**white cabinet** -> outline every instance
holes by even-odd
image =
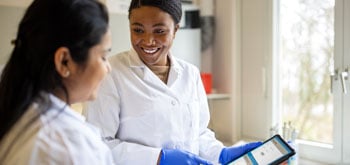
[[[208,128],[215,132],[215,134],[216,138],[226,144],[232,145],[233,141],[232,142],[232,137],[233,131],[232,131],[234,124],[232,110],[229,108],[231,103],[230,96],[229,94],[209,94],[207,95],[210,113],[210,120]]]

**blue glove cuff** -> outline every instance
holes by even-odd
[[[166,154],[164,150],[162,148],[161,153],[160,161],[159,165],[164,165],[163,161],[164,163],[165,161],[164,162],[166,155]]]
[[[227,163],[229,163],[225,161],[228,161],[225,159],[229,156],[227,155],[228,151],[228,148],[226,147],[222,149],[219,157],[219,163],[223,165],[225,165]]]

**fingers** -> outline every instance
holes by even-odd
[[[212,163],[204,159],[199,157],[196,157],[194,158],[199,165],[214,165]]]
[[[248,151],[257,147],[263,144],[261,143],[263,142],[253,142],[246,144],[245,147],[244,147],[246,151]]]
[[[212,165],[214,164],[209,161],[198,156],[194,154],[190,153],[190,159],[192,159],[192,162],[197,165]]]

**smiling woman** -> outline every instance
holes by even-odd
[[[169,66],[168,60],[167,56],[169,51],[172,44],[173,39],[175,38],[175,34],[179,27],[179,25],[174,23],[171,16],[167,13],[159,14],[162,10],[156,7],[146,6],[141,8],[137,8],[132,11],[129,18],[130,19],[131,39],[132,45],[135,50],[143,62],[148,66]]]
[[[118,159],[116,164],[157,164],[164,165],[187,164],[202,164],[206,165],[217,163],[225,164],[247,151],[259,145],[261,143],[251,143],[237,147],[226,147],[216,139],[214,133],[207,127],[210,119],[207,98],[200,75],[199,70],[196,66],[178,58],[170,51],[175,37],[178,32],[180,20],[182,16],[182,6],[180,0],[132,0],[129,9],[129,25],[132,50],[123,52],[109,58],[112,68],[111,74],[104,81],[97,99],[89,104],[84,111],[87,121],[96,125],[102,130],[103,138],[113,151]]]
[[[174,23],[172,16],[166,13],[162,14],[158,14],[163,11],[156,7],[147,6],[140,8],[133,9],[130,15],[130,27],[131,39],[132,45],[141,60],[159,77],[160,77],[163,82],[167,82],[170,63],[167,56],[172,44],[173,39],[175,38],[175,34],[179,27],[179,25]]]

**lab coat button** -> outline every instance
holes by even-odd
[[[176,105],[176,101],[173,100],[171,103],[172,105]]]

